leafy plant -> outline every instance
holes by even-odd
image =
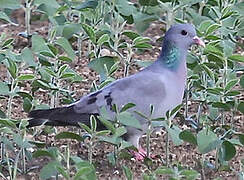
[[[244,58],[242,54],[244,47],[241,39],[244,35],[243,11],[244,3],[238,0],[172,0],[140,0],[136,1],[122,0],[88,0],[84,1],[52,0],[5,0],[0,2],[0,16],[1,24],[6,23],[0,28],[14,28],[22,25],[11,17],[17,10],[24,11],[25,17],[24,21],[25,27],[23,32],[18,32],[19,37],[0,31],[0,65],[1,69],[0,96],[1,107],[0,112],[1,153],[0,176],[4,178],[16,179],[19,174],[27,174],[33,169],[27,165],[34,158],[43,156],[52,159],[40,170],[40,178],[45,179],[61,176],[66,179],[96,179],[96,166],[94,166],[93,152],[97,143],[102,141],[113,145],[115,150],[108,155],[108,161],[122,171],[127,179],[133,179],[134,172],[128,165],[124,165],[120,160],[127,155],[124,150],[132,147],[121,138],[126,132],[126,125],[140,128],[140,124],[134,120],[129,112],[134,105],[129,103],[119,110],[116,106],[113,107],[116,115],[113,122],[104,109],[100,117],[91,117],[89,127],[81,124],[85,132],[89,134],[88,138],[77,133],[65,131],[57,134],[55,129],[44,130],[47,136],[52,131],[57,139],[71,139],[84,142],[89,150],[88,161],[72,155],[69,145],[63,153],[58,147],[44,148],[45,143],[35,140],[30,140],[29,136],[37,137],[44,132],[37,129],[33,131],[26,130],[27,122],[23,114],[23,120],[16,120],[16,106],[21,106],[24,112],[28,112],[33,109],[53,107],[63,104],[71,104],[76,98],[76,85],[85,79],[78,74],[77,68],[84,59],[88,61],[88,66],[99,75],[99,81],[93,82],[91,91],[99,89],[112,82],[121,70],[124,77],[129,75],[134,64],[146,66],[151,62],[133,58],[140,53],[149,51],[154,52],[154,37],[146,37],[146,31],[154,20],[164,33],[173,23],[191,22],[196,26],[197,34],[205,41],[206,46],[203,50],[193,47],[187,59],[188,79],[183,106],[184,114],[180,113],[180,106],[168,112],[164,118],[153,119],[142,114],[138,114],[148,120],[149,126],[146,138],[147,150],[147,171],[141,177],[145,179],[155,179],[162,176],[174,179],[197,179],[201,171],[201,178],[206,179],[205,169],[211,165],[216,170],[231,169],[230,161],[237,156],[237,151],[244,146],[244,135],[241,127],[237,126],[236,122],[238,117],[242,120],[244,111],[243,92],[244,83],[243,66]],[[186,146],[183,142],[191,144],[202,155],[195,161],[200,162],[201,169],[196,171],[191,168],[172,165],[168,158],[170,150],[170,140],[175,145]],[[167,134],[166,139],[166,161],[159,168],[150,158],[151,134],[154,126],[163,126]],[[172,120],[176,112],[182,121],[189,123],[191,127],[184,130]],[[43,21],[47,24],[48,30],[45,35],[35,28],[34,21],[39,22]],[[210,152],[216,156],[214,164],[210,163],[206,157]],[[102,123],[109,130],[97,131],[98,123]],[[243,160],[240,160],[242,169],[237,173],[240,179],[243,178]],[[24,47],[18,47],[18,41],[23,41]],[[47,96],[48,101],[44,101],[43,94]],[[153,107],[148,107],[153,115]]]

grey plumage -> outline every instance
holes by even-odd
[[[111,109],[112,104],[116,104],[119,109],[124,105],[128,103],[133,103],[137,105],[129,110],[131,112],[138,111],[146,115],[150,115],[150,104],[154,106],[154,111],[153,118],[161,117],[165,115],[166,111],[170,110],[182,102],[183,94],[186,81],[186,57],[188,48],[193,44],[205,45],[200,39],[196,37],[196,32],[194,27],[189,24],[179,24],[171,27],[166,33],[159,58],[151,65],[140,72],[130,76],[115,81],[102,89],[83,97],[78,101],[66,107],[62,107],[46,110],[35,110],[30,112],[29,127],[38,126],[45,122],[46,125],[57,126],[64,126],[69,125],[74,126],[78,126],[78,121],[89,125],[89,118],[92,114],[98,117],[101,107],[105,107],[112,118],[114,113]],[[139,139],[146,131],[148,127],[145,119],[134,113],[134,115],[139,121],[142,126],[142,131],[131,127],[127,127],[126,139],[132,143],[135,147],[139,148]],[[97,129],[102,129],[105,127],[100,123]]]

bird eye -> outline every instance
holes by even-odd
[[[182,29],[181,33],[184,37],[185,36],[188,34],[187,31],[183,30]]]

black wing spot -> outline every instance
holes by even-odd
[[[112,106],[112,98],[110,97],[106,99],[106,102],[108,106]]]
[[[88,99],[87,105],[88,103],[88,105],[91,104],[95,103],[97,99],[95,96],[94,98],[92,98]]]
[[[105,99],[108,106],[110,106],[111,109],[112,107],[112,102],[113,100],[111,96],[111,91],[109,94],[104,96],[104,100]]]

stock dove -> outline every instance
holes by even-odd
[[[135,113],[135,110],[146,115],[150,115],[150,105],[154,106],[153,118],[163,117],[167,111],[172,109],[182,103],[183,95],[187,77],[186,58],[189,47],[194,44],[205,46],[204,42],[196,36],[196,32],[194,26],[190,24],[177,24],[172,26],[165,34],[160,55],[154,63],[141,71],[133,75],[117,80],[103,88],[97,91],[84,96],[78,101],[65,107],[60,107],[44,110],[34,110],[29,113],[30,118],[28,127],[38,126],[42,124],[53,126],[79,126],[78,122],[88,125],[90,124],[90,116],[93,115],[98,116],[101,107],[105,107],[109,114],[113,117],[115,113],[111,110],[112,105],[115,103],[120,110],[124,104],[131,103],[137,105],[129,110],[141,124],[142,129],[139,129],[126,126],[127,132],[123,137],[138,149],[138,151],[134,151],[133,154],[137,160],[143,160],[147,153],[139,145],[139,138],[147,131],[148,125],[147,121],[142,117]],[[98,122],[97,130],[104,128],[101,122]]]

